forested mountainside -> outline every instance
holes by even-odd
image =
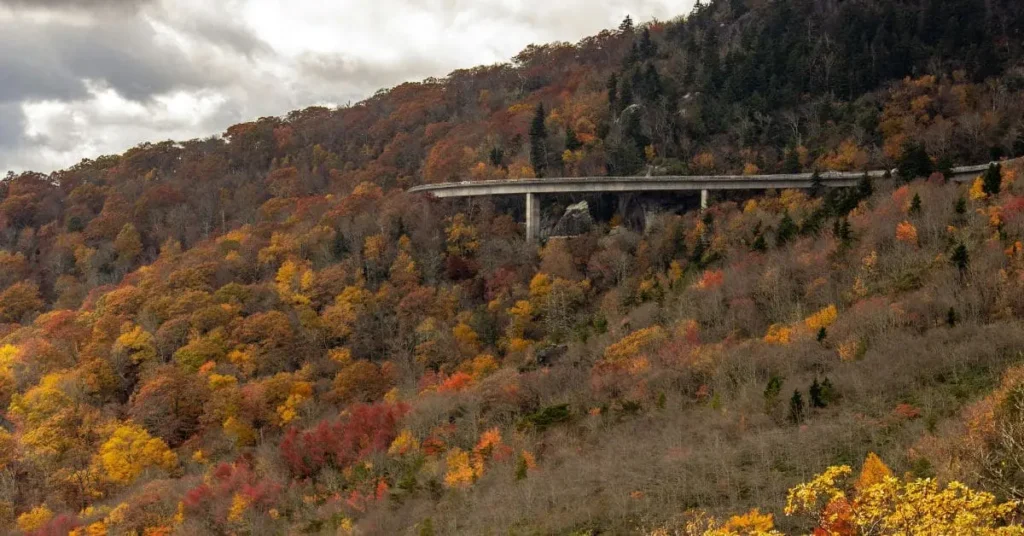
[[[718,0],[672,22],[622,26],[575,44],[532,45],[511,61],[382,91],[364,102],[337,109],[313,108],[230,127],[221,138],[144,145],[51,174],[7,175],[0,190],[0,528],[30,534],[766,534],[1021,533],[1019,500],[1024,498],[1021,352],[1024,348],[1024,190],[1018,165],[995,166],[971,184],[946,183],[948,168],[1024,154],[1024,5],[1013,0]],[[443,202],[403,191],[412,185],[453,180],[643,173],[742,173],[877,168],[898,168],[897,176],[843,191],[771,192],[719,203],[702,212],[665,213],[640,231],[613,218],[578,236],[527,244],[508,201]]]

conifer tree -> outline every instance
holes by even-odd
[[[630,34],[634,31],[634,24],[633,20],[630,15],[627,15],[621,23],[620,22],[619,30],[621,33]]]
[[[778,246],[784,245],[795,236],[798,230],[797,226],[787,211],[783,215],[783,217],[776,232],[776,242]]]
[[[849,220],[844,218],[840,227],[840,232],[839,236],[842,243],[847,244],[851,242],[853,237],[852,232],[850,226]]]
[[[547,167],[547,131],[545,123],[546,116],[543,103],[540,103],[536,110],[529,134],[531,147],[530,156],[531,164],[538,178],[543,177]]]
[[[767,250],[767,243],[763,234],[758,234],[756,238],[753,243],[752,248],[754,251],[763,252]]]
[[[827,376],[821,384],[821,398],[823,402],[827,405],[832,403],[836,400],[837,396],[833,385],[830,379]]]
[[[801,166],[798,153],[795,148],[786,151],[782,172],[791,174],[800,173],[801,169]]]
[[[493,166],[498,167],[504,167],[504,150],[498,147],[494,147],[491,151],[489,157],[490,162]]]
[[[962,195],[957,200],[954,209],[956,214],[960,216],[966,215],[967,208],[967,204],[966,200]]]
[[[779,397],[781,392],[782,382],[782,378],[778,376],[775,375],[771,376],[764,392],[765,408],[766,414],[770,415],[774,413],[780,402]]]
[[[811,180],[810,195],[815,198],[820,197],[824,191],[824,184],[817,169],[812,174]]]
[[[618,112],[618,77],[616,73],[612,73],[607,84],[607,92],[609,104],[609,108],[614,112]]]
[[[909,208],[909,214],[919,214],[922,209],[922,201],[919,194],[915,193]]]
[[[579,140],[572,126],[566,127],[565,142],[565,146],[567,150],[571,151],[575,151],[581,148],[582,144]]]
[[[969,265],[969,254],[967,248],[963,243],[959,243],[951,256],[951,261],[958,269],[961,275],[964,275]]]
[[[803,398],[799,390],[795,390],[790,400],[788,420],[793,424],[799,424],[803,422],[804,418],[804,412],[805,408]]]
[[[1000,164],[990,164],[990,165],[983,177],[983,191],[990,196],[1000,194],[1002,178]]]
[[[657,54],[658,49],[656,44],[652,39],[650,29],[645,27],[642,33],[641,40],[639,46],[640,57],[644,60],[654,58]]]
[[[866,171],[856,185],[856,192],[858,201],[868,199],[872,195],[874,191],[871,177]]]
[[[815,377],[809,389],[810,405],[814,408],[823,408],[828,406],[823,397],[823,391],[821,386]]]
[[[912,143],[905,146],[899,160],[897,168],[901,179],[905,181],[910,181],[919,177],[926,177],[930,176],[934,168],[930,158],[924,146],[916,143]]]

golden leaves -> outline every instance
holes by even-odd
[[[451,488],[468,488],[476,478],[476,474],[470,462],[470,457],[468,453],[458,448],[455,448],[448,452],[446,459],[447,470],[444,477],[445,485]]]
[[[109,439],[100,447],[97,457],[98,462],[106,472],[106,476],[112,481],[121,484],[128,484],[135,480],[148,467],[157,467],[167,470],[173,469],[177,464],[177,458],[162,439],[151,437],[145,428],[129,422],[117,425]]]
[[[42,504],[20,515],[17,519],[18,528],[25,533],[30,533],[43,527],[53,516],[53,512],[48,508],[46,504]]]
[[[468,219],[465,214],[459,213],[452,217],[446,229],[447,249],[450,254],[464,257],[473,254],[479,247],[480,243],[477,229],[469,223]]]
[[[793,334],[793,329],[788,326],[780,324],[772,324],[769,328],[763,339],[768,344],[787,345],[791,342]]]
[[[618,342],[607,347],[604,353],[604,360],[611,362],[622,362],[648,351],[665,341],[668,337],[668,333],[661,326],[654,326],[636,331],[626,336]]]
[[[858,491],[867,489],[875,485],[882,483],[887,478],[893,476],[893,473],[875,453],[872,452],[867,455],[861,472],[854,486]]]
[[[838,310],[834,304],[830,304],[830,305],[822,309],[805,319],[805,325],[814,332],[816,332],[823,328],[827,328],[834,324],[838,316]]]

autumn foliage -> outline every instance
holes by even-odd
[[[1024,11],[1010,1],[836,2],[715,0],[672,22],[624,23],[580,42],[530,46],[508,63],[456,71],[443,78],[402,84],[348,107],[315,107],[235,125],[213,139],[146,144],[44,176],[25,172],[0,179],[0,532],[85,535],[244,534],[636,533],[666,527],[660,534],[995,534],[1019,531],[1016,502],[1024,499],[1023,373],[1014,364],[1024,343],[1024,193],[1019,162],[1008,160],[964,184],[944,180],[949,167],[1021,155],[1024,88],[1019,67]],[[895,178],[866,178],[847,188],[716,193],[703,211],[692,194],[542,196],[545,233],[571,204],[586,199],[593,223],[576,236],[524,241],[520,200],[510,196],[454,202],[406,192],[421,183],[557,176],[819,173],[896,168]],[[865,459],[860,473],[838,463]]]

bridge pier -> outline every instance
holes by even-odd
[[[530,243],[535,243],[539,237],[540,217],[540,202],[539,195],[529,192],[525,194],[526,200],[526,240]]]
[[[708,208],[708,201],[709,193],[708,189],[701,189],[701,196],[700,207],[702,211]]]

